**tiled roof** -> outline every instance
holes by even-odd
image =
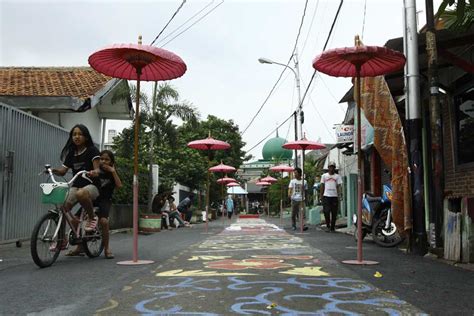
[[[105,85],[112,78],[101,74],[89,67],[46,67],[42,68],[28,67],[0,67],[0,95],[9,96],[66,96],[84,99],[93,95]]]

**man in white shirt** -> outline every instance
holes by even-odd
[[[329,162],[328,167],[328,172],[323,174],[321,178],[320,196],[323,204],[323,210],[327,229],[327,233],[328,231],[335,232],[335,227],[336,219],[338,211],[338,201],[341,190],[342,179],[339,175],[335,173],[336,166],[335,162]]]
[[[302,172],[301,168],[295,168],[294,172],[295,178],[290,181],[288,188],[288,197],[291,198],[292,212],[292,217],[291,215],[292,223],[292,229],[296,231],[296,219],[299,213],[302,206],[303,194],[303,190],[306,190],[307,184],[306,180],[302,181]],[[302,187],[304,182],[304,188]]]

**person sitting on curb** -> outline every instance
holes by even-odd
[[[175,200],[173,196],[169,196],[168,198],[169,208],[169,216],[170,222],[174,222],[175,218],[178,221],[179,225],[175,227],[178,228],[179,226],[180,225],[186,227],[191,227],[193,226],[188,223],[190,222],[185,221],[181,218],[181,214],[178,210],[174,202]]]

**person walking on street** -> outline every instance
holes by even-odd
[[[188,196],[179,203],[177,207],[178,211],[184,214],[185,216],[185,221],[189,223],[191,222],[192,216],[192,211],[191,207],[193,202],[194,196],[195,195],[191,192]]]
[[[335,232],[335,227],[336,219],[338,211],[338,199],[341,192],[341,188],[342,180],[341,176],[335,173],[336,167],[335,162],[329,162],[328,167],[328,172],[323,174],[321,178],[320,198],[323,204],[323,211],[325,219],[327,231]]]
[[[234,207],[234,203],[231,195],[228,195],[228,198],[226,200],[226,206],[228,218],[231,219],[233,213]]]
[[[288,197],[291,199],[292,213],[291,217],[292,221],[292,229],[296,231],[296,219],[299,214],[301,207],[302,209],[303,192],[307,187],[307,181],[302,179],[302,168],[295,168],[294,172],[295,178],[290,181],[288,188]],[[303,216],[304,219],[304,213]]]

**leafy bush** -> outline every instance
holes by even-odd
[[[134,167],[133,160],[123,158],[119,157],[116,157],[116,169],[119,176],[121,180],[123,185],[121,189],[116,189],[113,195],[113,204],[133,204],[133,179]],[[145,166],[139,165],[138,171],[139,189],[138,204],[147,204],[149,183],[148,182],[148,175],[149,171]]]

